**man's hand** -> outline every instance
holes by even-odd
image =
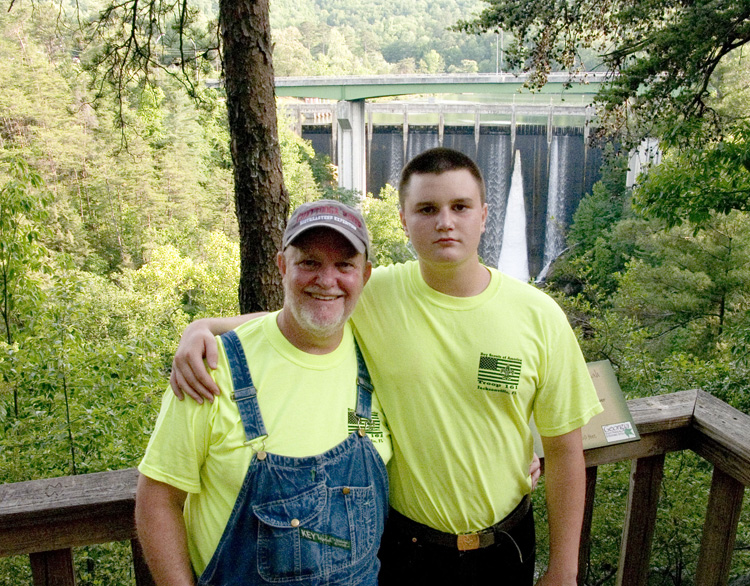
[[[208,319],[202,319],[191,323],[184,331],[174,358],[170,378],[170,384],[175,395],[182,401],[186,394],[201,404],[205,398],[211,403],[215,396],[220,395],[220,390],[206,368],[216,369],[218,360],[218,347]],[[206,360],[204,364],[204,355]]]
[[[534,452],[532,461],[530,465],[529,472],[531,479],[532,487],[531,485],[532,492],[536,487],[538,482],[541,475],[541,464],[538,455]]]

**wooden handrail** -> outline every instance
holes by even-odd
[[[725,586],[728,580],[731,558],[745,487],[750,485],[750,418],[703,391],[686,391],[633,400],[628,404],[641,436],[640,441],[592,449],[586,452],[587,474],[587,499],[581,550],[581,563],[585,563],[588,553],[598,465],[632,460],[629,495],[617,579],[618,586],[646,586],[651,548],[665,454],[680,450],[692,450],[713,464],[714,470],[696,574],[696,586]],[[75,586],[71,547],[114,541],[131,540],[137,585],[144,586],[153,584],[144,563],[136,537],[133,516],[137,470],[126,470],[37,480],[0,486],[0,556],[26,554],[30,556],[35,585]]]
[[[0,556],[29,554],[35,585],[73,586],[75,582],[71,552],[73,547],[118,541],[131,540],[137,586],[151,586],[153,582],[145,564],[135,531],[134,516],[135,489],[138,473],[135,468],[108,472],[51,478],[10,484],[0,486]]]

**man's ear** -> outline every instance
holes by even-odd
[[[405,219],[405,215],[402,208],[399,208],[399,216],[401,223],[403,229],[407,238],[409,238],[409,234]]]
[[[483,206],[482,212],[482,216],[481,233],[485,232],[486,225],[486,221],[488,216],[488,205],[485,201],[485,203],[481,205]]]
[[[364,268],[363,279],[363,285],[367,283],[371,275],[372,269],[372,265],[371,261],[367,260]]]
[[[286,272],[286,260],[285,256],[283,252],[277,252],[276,263],[282,277],[284,277]]]

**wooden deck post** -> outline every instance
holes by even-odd
[[[619,586],[646,586],[647,582],[652,541],[663,474],[664,454],[634,460],[631,468],[630,487],[616,583]]]
[[[76,583],[71,548],[34,553],[29,554],[32,572],[33,582],[35,586],[75,586]]]
[[[586,468],[586,496],[584,514],[582,526],[579,550],[578,573],[577,581],[579,586],[583,586],[585,582],[591,547],[591,532],[593,517],[595,491],[597,479],[598,467],[594,466]]]
[[[696,574],[696,586],[727,586],[732,556],[744,493],[745,486],[715,466],[713,475]]]

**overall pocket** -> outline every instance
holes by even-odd
[[[330,487],[320,484],[294,497],[254,506],[252,510],[259,521],[258,536],[258,572],[266,581],[279,583],[327,578],[356,564],[368,556],[374,556],[377,539],[377,525],[374,487]]]

